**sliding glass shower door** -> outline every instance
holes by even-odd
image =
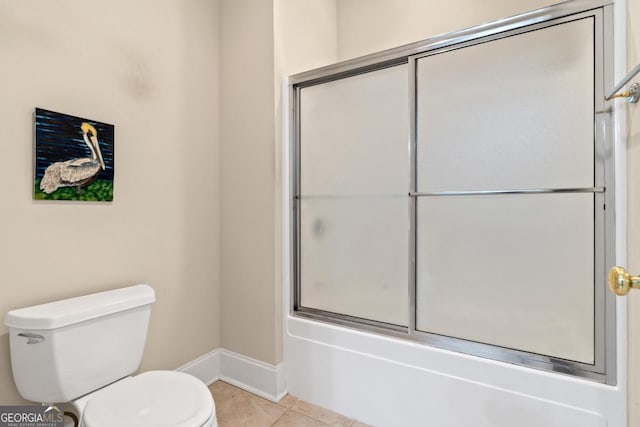
[[[292,85],[294,112],[293,192],[294,314],[380,332],[470,354],[610,382],[615,368],[611,332],[615,319],[612,298],[605,293],[605,272],[613,259],[613,206],[612,157],[605,128],[603,89],[607,77],[604,62],[606,40],[602,9],[563,16],[463,32],[459,37],[444,37],[374,57],[349,67],[339,65],[301,75]]]
[[[300,166],[304,172],[300,176],[300,227],[301,305],[308,308],[396,325],[407,325],[408,318],[407,269],[409,218],[407,201],[409,161],[407,154],[408,126],[408,77],[406,64],[383,69],[301,89],[300,104],[300,136],[305,142],[300,151]]]
[[[416,59],[417,77],[417,283],[416,312],[417,330],[588,363],[594,362],[594,263],[596,200],[597,191],[594,161],[594,18],[583,19]]]

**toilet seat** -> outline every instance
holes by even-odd
[[[121,380],[101,390],[88,400],[83,412],[81,426],[92,427],[203,427],[215,426],[215,405],[209,389],[198,379],[188,374],[172,371],[150,371]]]

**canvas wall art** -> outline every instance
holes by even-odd
[[[114,125],[37,108],[35,112],[35,168],[34,199],[39,200],[106,201],[113,201],[114,155]]]

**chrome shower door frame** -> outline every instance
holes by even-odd
[[[615,297],[606,290],[606,272],[615,262],[615,233],[614,214],[615,198],[613,138],[611,111],[612,105],[605,101],[605,95],[613,84],[613,7],[610,2],[574,0],[513,17],[448,34],[291,76],[289,82],[291,158],[290,184],[291,242],[291,288],[290,315],[297,316],[402,338],[449,350],[491,359],[574,376],[612,385],[616,384],[616,332]],[[417,136],[416,66],[418,59],[442,53],[585,18],[594,18],[594,175],[594,187],[562,189],[558,188],[519,189],[468,192],[464,194],[514,194],[563,192],[568,193],[594,193],[594,279],[594,360],[593,364],[583,363],[421,331],[416,329],[416,272],[417,198],[422,197],[442,197],[461,195],[457,192],[421,193],[417,190],[416,152]],[[409,306],[408,327],[396,325],[305,307],[301,304],[300,227],[300,89],[381,69],[400,64],[408,64],[409,80],[409,124],[407,150],[409,168],[407,201],[410,217],[407,297]]]

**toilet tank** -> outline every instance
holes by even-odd
[[[13,375],[18,391],[25,399],[37,402],[67,402],[109,384],[138,370],[143,355],[149,321],[151,305],[155,300],[154,290],[149,285],[137,285],[14,310],[6,313],[5,322],[10,331],[10,349]]]

